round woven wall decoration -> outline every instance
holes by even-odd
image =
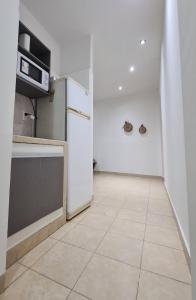
[[[124,131],[128,133],[132,131],[133,130],[133,126],[130,122],[126,121],[125,122],[123,126]]]
[[[145,134],[147,131],[146,127],[142,124],[139,129],[140,134]]]

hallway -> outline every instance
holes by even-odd
[[[96,174],[94,178],[94,201],[91,207],[61,228],[29,253],[7,271],[6,280],[7,290],[0,298],[2,300],[66,300],[83,300],[87,299],[102,300],[191,300],[191,280],[188,266],[185,258],[170,204],[162,180],[153,178],[115,175],[107,174]]]

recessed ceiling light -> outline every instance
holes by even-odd
[[[131,71],[129,72],[134,72],[135,71],[135,67],[133,66],[131,66],[129,70]]]
[[[124,88],[121,86],[119,86],[118,89],[120,91]]]
[[[140,42],[141,46],[144,46],[146,44],[146,40],[144,39],[143,38]]]

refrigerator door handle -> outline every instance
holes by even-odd
[[[90,116],[76,109],[69,107],[67,107],[66,110],[68,112],[70,112],[82,117],[87,119],[90,120]]]

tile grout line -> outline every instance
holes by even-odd
[[[103,257],[116,262],[123,264],[127,266],[130,266],[132,268],[136,268],[134,269],[140,270],[140,266],[136,266],[122,261],[115,258],[113,258],[109,256],[104,255],[96,252],[95,254],[98,256]]]
[[[58,285],[59,285],[70,290],[70,287],[67,286],[55,280],[50,278],[50,277],[46,275],[41,273],[42,272],[38,272],[37,270],[32,269],[32,265],[31,267],[27,267],[28,271],[31,271],[49,280],[57,284]]]
[[[89,260],[78,278],[74,286],[70,291],[71,294],[71,291],[75,291],[74,289],[77,283],[86,269],[92,259],[95,254],[99,256],[107,258],[113,260],[117,262],[122,263],[128,266],[138,269],[136,266],[133,266],[131,265],[118,260],[107,257],[96,252],[102,242],[107,234],[109,233],[110,229],[115,221],[119,214],[120,209],[121,209],[126,201],[126,198],[122,203],[120,207],[118,208],[118,212],[116,213],[112,222],[109,226],[105,233],[103,237],[100,241],[98,245],[94,251],[93,251],[91,256]],[[67,243],[68,244],[75,247],[88,251],[87,249],[74,245]],[[57,244],[59,242],[67,244],[65,243],[67,242],[62,241],[62,238],[61,240],[57,240]],[[77,222],[79,223],[74,223],[78,225],[83,225],[79,222]],[[137,240],[142,241],[144,245],[144,240],[134,239]],[[65,235],[69,233],[68,232],[72,230],[71,228],[64,236],[67,236]],[[142,224],[144,224],[144,223],[141,223],[132,221],[132,222]],[[85,225],[87,227],[91,228],[93,227],[89,226]],[[146,219],[147,217],[147,210],[146,212]],[[149,197],[147,197],[148,199],[148,203],[149,201]],[[139,283],[139,278],[138,280],[138,285]],[[145,224],[145,228],[146,228],[146,224]],[[44,276],[43,274],[40,275]],[[85,295],[84,295],[85,297],[87,296]],[[49,279],[51,280],[50,277]],[[141,260],[142,262],[142,259]],[[141,266],[141,263],[140,264]],[[141,268],[140,269],[141,271]]]
[[[105,233],[110,233],[114,235],[123,236],[123,237],[128,239],[130,240],[139,241],[137,242],[142,242],[145,240],[143,239],[136,238],[134,237],[129,237],[131,236],[124,235],[118,232],[112,231],[108,232]],[[95,250],[90,250],[82,246],[80,246],[73,244],[70,242],[62,240],[58,240],[58,242],[59,242],[73,246],[87,251],[92,252]],[[94,229],[96,228],[89,227],[88,228]],[[104,232],[104,236],[105,238],[105,234]],[[168,248],[167,245],[166,247]],[[177,250],[179,249],[174,249]],[[143,225],[145,225],[144,223]],[[101,241],[102,243],[102,240]]]
[[[27,266],[26,269],[23,271],[25,272],[23,272],[16,278],[14,278],[16,279],[12,281],[5,289],[2,295],[3,295],[8,288],[13,284],[15,283],[13,282],[15,282],[26,273],[29,269]],[[21,265],[20,263],[16,262],[17,263],[20,265]],[[25,267],[24,266],[24,265],[21,266]]]
[[[95,250],[93,252],[83,248],[79,247],[78,246],[67,243],[68,245],[84,250],[85,250],[92,253],[92,254],[89,260],[83,270],[78,279],[74,285],[73,288],[71,288],[56,281],[55,280],[48,277],[44,274],[40,273],[32,268],[34,264],[43,256],[49,252],[58,242],[66,244],[66,242],[63,241],[58,239],[58,240],[52,237],[49,237],[56,241],[56,243],[42,255],[40,256],[32,266],[28,267],[24,265],[21,263],[19,263],[27,268],[26,272],[27,271],[30,270],[58,284],[70,290],[70,292],[67,297],[69,297],[69,296],[71,293],[73,291],[85,297],[87,296],[85,295],[83,295],[74,290],[74,288],[77,283],[79,279],[90,262],[92,258],[100,244],[103,240],[105,236],[108,232],[110,228],[115,220],[117,216],[117,214],[116,214],[113,221],[106,232],[105,233],[99,244]],[[73,228],[66,233],[65,234],[62,238],[72,230]],[[83,225],[78,222],[79,223],[74,223],[77,225]],[[92,227],[84,225],[87,227],[92,228]],[[91,299],[89,298],[87,297],[87,299]]]
[[[18,263],[20,264],[30,269],[31,269],[31,267],[35,264],[45,255],[51,250],[53,249],[51,248],[54,248],[58,242],[58,240],[52,239],[56,241],[55,242],[50,248],[45,251],[47,252],[45,252],[37,259],[35,261],[32,265],[28,266],[21,262],[20,261],[19,259]],[[31,251],[35,249],[36,249],[36,247],[31,250]],[[50,238],[51,240],[50,236],[46,239]],[[38,244],[37,248],[39,246]],[[27,255],[29,252],[26,254]]]
[[[146,223],[147,226],[156,227],[160,228],[161,229],[167,230],[178,233],[178,232],[177,228],[173,228],[168,226],[169,227],[164,226],[156,225],[148,223]],[[157,215],[159,216],[163,216],[163,215]],[[168,217],[166,216],[164,216],[164,217]]]
[[[15,262],[18,264],[26,268],[26,270],[21,274],[12,282],[6,287],[5,291],[16,281],[25,273],[30,270],[33,270],[30,268],[31,267],[24,264],[21,262],[19,261],[34,249],[40,245],[41,243],[38,245],[37,246],[31,250],[17,261]],[[44,255],[48,252],[56,245],[58,241],[56,241],[48,250],[37,259],[36,260],[33,264],[33,265]],[[42,242],[43,242],[49,238],[48,236],[47,239],[43,240]],[[9,269],[8,267],[7,272]]]
[[[95,255],[97,250],[103,241],[105,237],[108,233],[109,231],[116,219],[118,214],[116,214],[113,221],[112,222],[106,231],[103,237],[100,241],[98,245],[94,251],[93,250],[92,255],[90,259],[84,268],[77,280],[72,290],[74,291],[74,289],[78,282],[81,277],[85,271],[92,260],[94,255]],[[119,211],[123,205],[125,201],[126,200],[124,200],[122,205],[120,206]]]
[[[149,208],[150,195],[151,189],[152,181],[150,180],[149,184],[148,199],[147,207],[146,212],[145,226],[144,235],[143,243],[142,248],[141,254],[140,269],[139,277],[138,281],[137,290],[136,296],[136,300],[138,299],[140,284],[141,275],[142,269],[142,264],[144,249],[145,236],[147,227],[148,210]]]
[[[167,279],[175,281],[180,283],[183,284],[190,286],[191,286],[191,283],[185,282],[168,276],[163,274],[158,273],[145,269],[142,268],[142,264],[141,267],[141,271],[149,272],[149,273],[166,278]],[[179,249],[173,248],[165,245],[161,245],[156,243],[150,242],[145,240],[145,238],[144,238],[144,242],[163,247],[176,250],[176,251],[180,251],[180,252],[184,253],[184,251]],[[173,218],[175,217],[173,215],[171,216],[155,213],[152,214],[163,216],[165,216]],[[149,206],[148,204],[147,215],[148,215],[149,211]],[[149,195],[149,202],[148,202],[149,204],[151,197],[149,193]],[[143,252],[142,254],[142,259],[143,257]],[[152,187],[152,183],[151,181],[151,185]],[[163,198],[159,198],[157,199],[161,199]],[[146,222],[146,226],[148,225]],[[154,199],[156,198],[151,198],[153,199]],[[165,200],[164,198],[163,200]],[[186,264],[187,266],[187,263]]]
[[[143,271],[159,276],[165,278],[169,280],[172,280],[182,284],[184,284],[188,286],[191,286],[191,283],[186,282],[182,281],[176,279],[163,274],[158,273],[145,269],[141,269],[135,266],[125,263],[121,261],[119,261],[110,257],[104,256],[97,253],[92,252],[92,255],[90,259],[85,267],[85,270],[88,264],[89,264],[91,260],[93,255],[95,254],[99,256],[107,258],[114,261],[118,262],[136,269],[140,270],[140,272]],[[69,296],[72,291],[73,291],[83,296],[89,298],[87,299],[92,299],[87,296],[82,294],[77,291],[74,290],[75,284],[73,288],[71,288],[58,282],[43,274],[31,268],[32,266],[30,267],[25,267],[27,268],[14,282],[18,279],[26,272],[29,270],[38,274],[56,283],[57,284],[70,290]],[[80,277],[79,277],[77,281],[78,281]],[[102,242],[101,240],[100,244]],[[79,248],[78,246],[77,248]],[[82,272],[83,274],[83,271]]]
[[[183,249],[175,248],[171,246],[160,244],[162,243],[157,243],[143,239],[145,240],[143,241],[149,244],[160,246],[162,247],[171,249],[182,252],[184,253]]]
[[[73,247],[80,248],[78,249],[84,250],[88,252],[92,253],[92,255],[96,254],[96,255],[107,258],[114,261],[118,262],[136,269],[143,271],[149,272],[168,279],[172,280],[189,285],[191,285],[192,284],[182,281],[176,279],[163,274],[157,273],[147,269],[142,269],[141,266],[142,260],[141,258],[140,266],[138,267],[127,263],[111,257],[101,254],[96,252],[103,240],[107,234],[109,232],[106,232],[96,249],[94,251],[88,250],[79,246],[77,246],[67,242],[61,241],[60,240],[58,241],[57,242],[69,245]],[[49,279],[55,281],[53,282],[59,283],[50,278],[37,271],[36,271],[30,267],[29,267],[22,265],[29,269]],[[172,249],[169,247],[165,247],[170,249]],[[176,251],[180,251],[182,252],[184,251],[178,250]],[[66,286],[66,287],[70,289],[70,288]],[[49,250],[45,253],[46,254]],[[65,285],[60,284],[63,286]],[[42,257],[44,255],[43,253]],[[89,263],[90,262],[86,263],[89,264]],[[140,241],[142,240],[137,240]],[[158,244],[153,244],[156,245]],[[130,239],[132,239],[131,237]],[[112,227],[112,224],[111,225]],[[142,254],[141,255],[142,257]]]
[[[109,226],[99,243],[95,250],[92,253],[88,261],[77,280],[72,289],[36,271],[32,269],[33,265],[51,250],[53,249],[58,242],[67,244],[72,246],[78,248],[91,252],[91,251],[81,247],[63,241],[58,239],[53,238],[51,235],[48,238],[55,240],[56,242],[45,252],[34,262],[32,266],[29,267],[17,261],[17,263],[25,267],[26,269],[23,273],[12,282],[7,288],[10,286],[29,270],[30,270],[66,288],[70,291],[66,298],[67,299],[68,299],[72,291],[73,291],[80,295],[85,297],[90,300],[92,300],[87,296],[80,293],[74,290],[75,287],[77,283],[88,266],[94,255],[102,256],[107,258],[132,267],[138,269],[138,267],[129,264],[119,260],[109,257],[103,255],[96,252],[99,247],[103,241],[106,235],[109,233],[112,226],[119,215],[119,213],[124,204],[126,200],[124,200],[122,204],[118,209],[118,212],[116,213],[112,222]],[[148,198],[148,203],[146,213],[145,223],[136,222],[131,220],[129,221],[136,223],[145,224],[144,238],[141,243],[143,243],[142,248],[140,266],[139,270],[140,270],[139,278],[138,282],[137,293],[136,299],[137,299],[139,290],[140,276],[142,271],[145,271],[174,281],[191,286],[191,284],[186,282],[181,281],[174,278],[169,277],[162,274],[156,273],[149,270],[143,269],[142,268],[142,261],[144,250],[144,244],[145,242],[153,244],[183,252],[183,250],[182,250],[159,244],[146,241],[145,239],[146,229],[148,224],[147,223],[147,219],[149,210],[150,194],[152,183],[152,179],[150,182],[150,186]],[[91,228],[93,227],[77,222],[75,223],[73,224],[85,226]],[[69,232],[73,230],[73,228],[67,231],[63,237],[67,235]],[[152,213],[157,215],[161,215],[162,214]],[[165,216],[170,217],[172,216],[162,215]],[[135,239],[130,237],[129,237],[131,239]],[[142,240],[136,239],[137,240],[141,241]]]
[[[145,269],[141,269],[141,271],[146,271],[144,272],[150,273],[156,275],[160,277],[162,277],[166,279],[174,281],[179,283],[184,284],[188,286],[192,286],[192,284],[187,282],[176,279],[172,277],[170,277],[166,275],[154,272],[150,270]]]
[[[26,272],[29,270],[30,270],[60,285],[64,287],[69,289],[70,290],[69,297],[70,293],[75,290],[73,290],[77,282],[86,268],[90,262],[97,249],[105,237],[113,223],[117,217],[117,214],[116,214],[113,221],[112,222],[108,229],[105,233],[99,244],[95,250],[93,252],[84,248],[80,247],[79,247],[75,245],[70,244],[58,239],[58,240],[50,236],[47,238],[51,238],[56,241],[53,246],[49,249],[36,260],[31,266],[27,266],[18,261],[19,264],[27,268],[28,269],[24,271]],[[84,269],[76,282],[73,288],[71,290],[71,288],[60,283],[49,277],[48,277],[44,274],[40,273],[32,268],[35,263],[39,260],[53,248],[58,242],[62,243],[67,244],[74,247],[84,250],[85,250],[92,253],[92,254]],[[73,224],[79,225],[83,225],[78,222]],[[62,238],[72,230],[73,228],[66,233],[65,234]],[[24,272],[15,280],[15,281],[24,274]],[[84,225],[85,226],[91,228],[93,228],[92,227]],[[65,223],[63,226],[66,225]],[[83,296],[87,297],[84,295],[83,295]]]
[[[178,232],[177,226],[176,228],[175,228],[171,226],[161,226],[148,223],[145,221],[146,222],[137,221],[133,219],[126,217],[128,218],[124,217],[126,218],[119,218],[122,220],[126,220],[135,223],[141,224],[145,224],[149,226],[155,227],[159,227],[161,230],[162,228],[164,229],[173,231]],[[173,216],[169,216],[164,214],[152,213],[149,211],[147,212],[147,210],[145,214],[152,214],[157,216],[161,216],[174,219],[174,217]],[[98,213],[90,212],[88,213],[91,215],[102,215],[110,217],[113,217],[108,215]],[[142,211],[140,211],[132,209],[127,209],[128,211],[136,213],[142,213]],[[71,221],[75,224],[89,227],[91,227],[85,224],[79,223],[81,222],[77,222]],[[118,217],[119,217],[120,211],[115,215]],[[108,207],[103,205],[100,207]],[[120,207],[119,211],[121,209]],[[146,215],[145,218],[146,220]],[[149,199],[150,201],[150,198]]]

